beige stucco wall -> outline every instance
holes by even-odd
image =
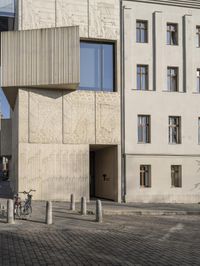
[[[199,10],[194,9],[171,6],[141,3],[137,2],[125,2],[127,9],[125,9],[125,66],[126,70],[125,79],[125,143],[126,159],[127,201],[170,202],[198,202],[200,199],[200,192],[197,186],[199,178],[198,161],[200,157],[200,147],[198,144],[198,117],[200,117],[200,111],[199,106],[200,94],[196,93],[196,69],[200,67],[200,57],[199,50],[196,46],[196,35],[195,33],[196,25],[200,25]],[[137,116],[142,114],[151,116],[151,144],[137,144],[137,126],[138,123]],[[182,143],[175,145],[168,144],[168,116],[181,116],[181,127]],[[137,80],[136,71],[137,64],[145,64],[149,65],[149,87],[150,91],[136,91],[136,85]],[[179,92],[167,92],[167,66],[174,66],[179,68]],[[143,20],[148,20],[149,36],[149,42],[145,44],[136,43],[136,19]],[[140,183],[139,169],[140,164],[148,164],[152,165],[152,187],[147,189],[140,188]],[[175,46],[166,45],[166,26],[167,22],[178,23],[179,45]],[[183,188],[171,188],[171,178],[170,165],[177,164],[182,165],[182,172]]]

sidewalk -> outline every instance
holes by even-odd
[[[110,201],[102,200],[102,207],[104,215],[112,215],[110,216],[121,215],[142,215],[163,216],[184,215],[200,215],[200,204],[180,204],[148,203],[118,203]],[[40,217],[44,216],[45,212],[45,207],[46,201],[33,201],[32,204],[34,212],[33,215],[40,220]],[[58,210],[63,213],[70,209],[70,202],[53,202],[53,212]],[[92,200],[87,203],[87,211],[89,215],[95,215],[96,205],[96,200]],[[6,210],[7,200],[5,199],[0,199],[0,203]],[[80,213],[80,202],[76,202],[76,213]]]
[[[102,204],[103,214],[106,215],[170,215],[168,216],[175,215],[200,215],[200,204],[168,204],[140,203],[118,203],[110,201],[102,200]],[[53,204],[54,208],[58,208],[63,211],[67,209],[69,210],[70,206],[69,202],[53,202]],[[94,215],[95,214],[96,206],[96,202],[95,200],[91,200],[91,201],[87,203],[87,208],[88,214]],[[40,202],[36,201],[32,203],[34,208],[34,206],[37,208],[45,203]],[[76,211],[79,212],[80,210],[80,202],[76,202]]]

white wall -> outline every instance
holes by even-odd
[[[196,94],[196,70],[200,65],[200,50],[196,46],[196,25],[200,25],[200,11],[196,9],[185,8],[163,5],[150,4],[135,2],[125,2],[126,9],[125,10],[125,67],[126,71],[125,82],[125,149],[127,156],[127,165],[126,169],[127,177],[127,201],[170,202],[196,202],[200,200],[200,190],[194,186],[199,182],[198,160],[200,157],[200,147],[198,144],[198,117],[200,117],[200,111],[199,106],[200,94]],[[137,127],[137,115],[151,115],[151,144],[138,144]],[[181,121],[182,143],[175,145],[168,144],[168,116],[181,116]],[[136,84],[137,81],[136,70],[136,64],[149,64],[149,87],[150,91],[137,91]],[[172,66],[179,67],[179,92],[167,92],[167,66]],[[145,44],[136,43],[136,19],[141,20],[148,20],[149,32],[149,42]],[[152,187],[147,189],[140,188],[140,178],[139,174],[140,164],[152,164]],[[166,26],[167,22],[178,23],[179,46],[172,46],[166,45]],[[181,164],[183,177],[183,187],[178,189],[171,188],[171,170],[170,165]]]

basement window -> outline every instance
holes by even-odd
[[[182,187],[182,166],[180,165],[171,165],[171,183],[172,187]]]
[[[113,92],[115,88],[115,77],[114,73],[115,68],[114,45],[113,43],[108,43],[88,42],[82,41],[80,47],[80,89],[83,90],[104,91]]]
[[[151,165],[140,165],[140,187],[142,187],[146,188],[151,187]]]

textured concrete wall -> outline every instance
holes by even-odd
[[[67,93],[62,91],[56,90],[21,89],[19,94],[20,100],[19,116],[20,120],[19,135],[19,141],[23,143],[29,143],[74,144],[105,144],[116,145],[120,144],[120,98],[118,93],[107,93],[88,91],[80,91]]]
[[[34,199],[68,200],[70,193],[75,193],[78,199],[82,196],[89,197],[89,144],[103,144],[118,145],[120,142],[120,118],[119,93],[107,93],[108,97],[103,97],[103,93],[97,92],[80,91],[67,93],[62,91],[57,90],[19,89],[19,96],[19,184],[18,186],[19,190],[30,189],[36,189],[37,191],[34,195]],[[112,197],[118,200],[118,189],[116,183],[118,182],[117,167],[117,158],[116,160],[115,171],[113,174],[113,182],[115,182],[112,193]],[[99,109],[100,104],[105,107],[105,112]],[[96,120],[101,122],[95,123]]]
[[[12,152],[12,126],[11,119],[1,119],[1,156],[11,156]]]
[[[53,88],[76,89],[80,81],[80,50],[79,27],[59,27],[61,28],[43,29],[8,32],[1,32],[1,87],[42,87]]]
[[[94,38],[115,39],[119,39],[119,0],[94,0],[90,1],[86,0],[40,0],[19,0],[19,29],[31,29],[42,28],[66,26],[80,25],[80,36],[86,38]]]
[[[119,80],[118,76],[119,70],[119,0],[44,0],[19,0],[18,7],[18,29],[22,30],[69,26],[79,26],[80,36],[82,38],[109,40],[115,42],[116,46],[116,90],[119,93],[106,93],[90,91],[63,92],[58,90],[19,89],[19,190],[34,188],[38,191],[33,198],[37,199],[45,199],[64,200],[68,199],[70,193],[75,192],[77,197],[84,196],[89,196],[89,144],[101,144],[120,145],[120,109]],[[120,189],[118,185],[116,192],[115,198],[120,200]],[[120,179],[120,173],[116,178],[117,183]]]
[[[70,194],[74,193],[77,199],[79,200],[81,196],[85,196],[89,198],[89,145],[73,145],[51,144],[35,144],[21,143],[19,146],[19,190],[37,189],[34,195],[34,199],[47,200],[69,200]]]

